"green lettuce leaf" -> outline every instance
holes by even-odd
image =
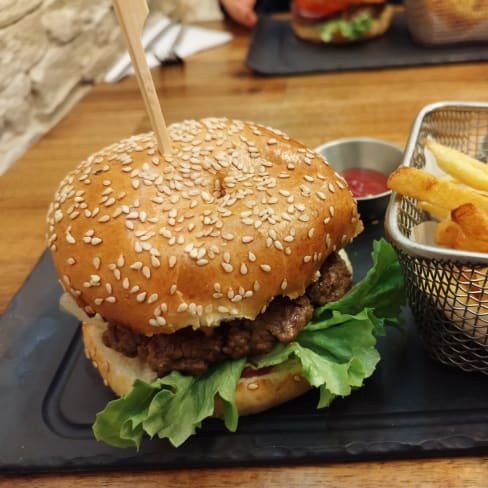
[[[202,420],[211,416],[214,410],[214,400],[217,394],[222,401],[224,422],[227,429],[234,432],[237,428],[238,416],[234,398],[237,385],[246,361],[242,360],[226,361],[215,365],[200,377],[194,377],[175,372],[155,380],[149,384],[137,379],[131,391],[126,395],[108,403],[104,410],[97,414],[93,429],[96,439],[117,447],[139,447],[143,434],[167,438],[176,447],[180,445],[200,427]]]
[[[316,309],[313,318],[293,342],[285,346],[279,343],[267,354],[252,359],[248,364],[257,368],[280,365],[290,360],[299,361],[303,375],[311,385],[319,389],[320,395],[317,408],[328,407],[335,397],[349,395],[353,389],[362,386],[365,379],[371,376],[380,358],[376,346],[376,336],[385,334],[385,326],[400,326],[399,311],[404,302],[403,279],[395,251],[385,239],[373,242],[373,265],[366,277],[341,299]],[[235,431],[239,422],[234,398],[235,390],[246,361],[242,359],[217,363],[200,377],[193,377],[174,372],[149,384],[137,380],[128,394],[107,404],[106,408],[97,415],[93,428],[96,439],[118,447],[138,447],[145,432],[151,437],[167,438],[174,446],[179,446],[199,429],[203,420],[213,414],[215,396],[221,398],[225,426],[231,431]]]
[[[361,38],[364,34],[370,30],[373,20],[372,16],[368,13],[363,13],[365,14],[357,15],[349,20],[337,19],[333,19],[319,24],[314,28],[318,31],[320,39],[324,42],[330,42],[332,39],[335,33],[340,33],[343,37],[352,41]]]

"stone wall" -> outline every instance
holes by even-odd
[[[0,0],[0,175],[38,138],[56,124],[79,99],[99,80],[110,65],[123,50],[123,41],[111,7],[111,0]],[[215,0],[153,0],[149,2],[152,10],[173,11],[176,5],[183,10],[189,20],[215,18],[218,13]]]

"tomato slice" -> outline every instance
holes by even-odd
[[[385,3],[385,0],[293,0],[293,9],[300,15],[304,17],[313,18],[327,17],[355,5],[368,4],[381,4]]]

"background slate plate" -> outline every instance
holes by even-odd
[[[384,36],[363,43],[339,46],[334,46],[303,41],[297,38],[292,31],[289,20],[277,19],[267,16],[260,17],[253,32],[245,62],[248,67],[258,73],[268,75],[287,75],[317,72],[327,72],[364,69],[372,69],[418,65],[444,64],[488,60],[488,47],[486,43],[441,46],[429,47],[416,44],[410,37],[403,12],[395,13],[391,27]]]
[[[480,374],[465,373],[434,362],[427,356],[417,338],[408,311],[404,314],[408,324],[406,334],[393,329],[378,343],[383,358],[374,375],[363,388],[344,399],[337,399],[329,409],[316,411],[317,393],[313,392],[265,413],[241,419],[238,431],[234,434],[227,432],[219,420],[210,419],[199,433],[177,450],[165,441],[145,439],[140,451],[116,449],[94,441],[90,426],[96,414],[113,396],[103,385],[92,365],[84,358],[77,321],[57,308],[60,290],[49,254],[45,253],[0,320],[0,470],[21,472],[156,467],[162,468],[264,464],[280,464],[448,455],[468,455],[488,453],[488,378]],[[358,278],[369,268],[372,239],[382,235],[381,225],[373,225],[348,248]]]

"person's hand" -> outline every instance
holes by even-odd
[[[253,27],[257,21],[257,17],[254,11],[256,0],[221,0],[221,4],[229,16],[235,21],[249,28]]]

